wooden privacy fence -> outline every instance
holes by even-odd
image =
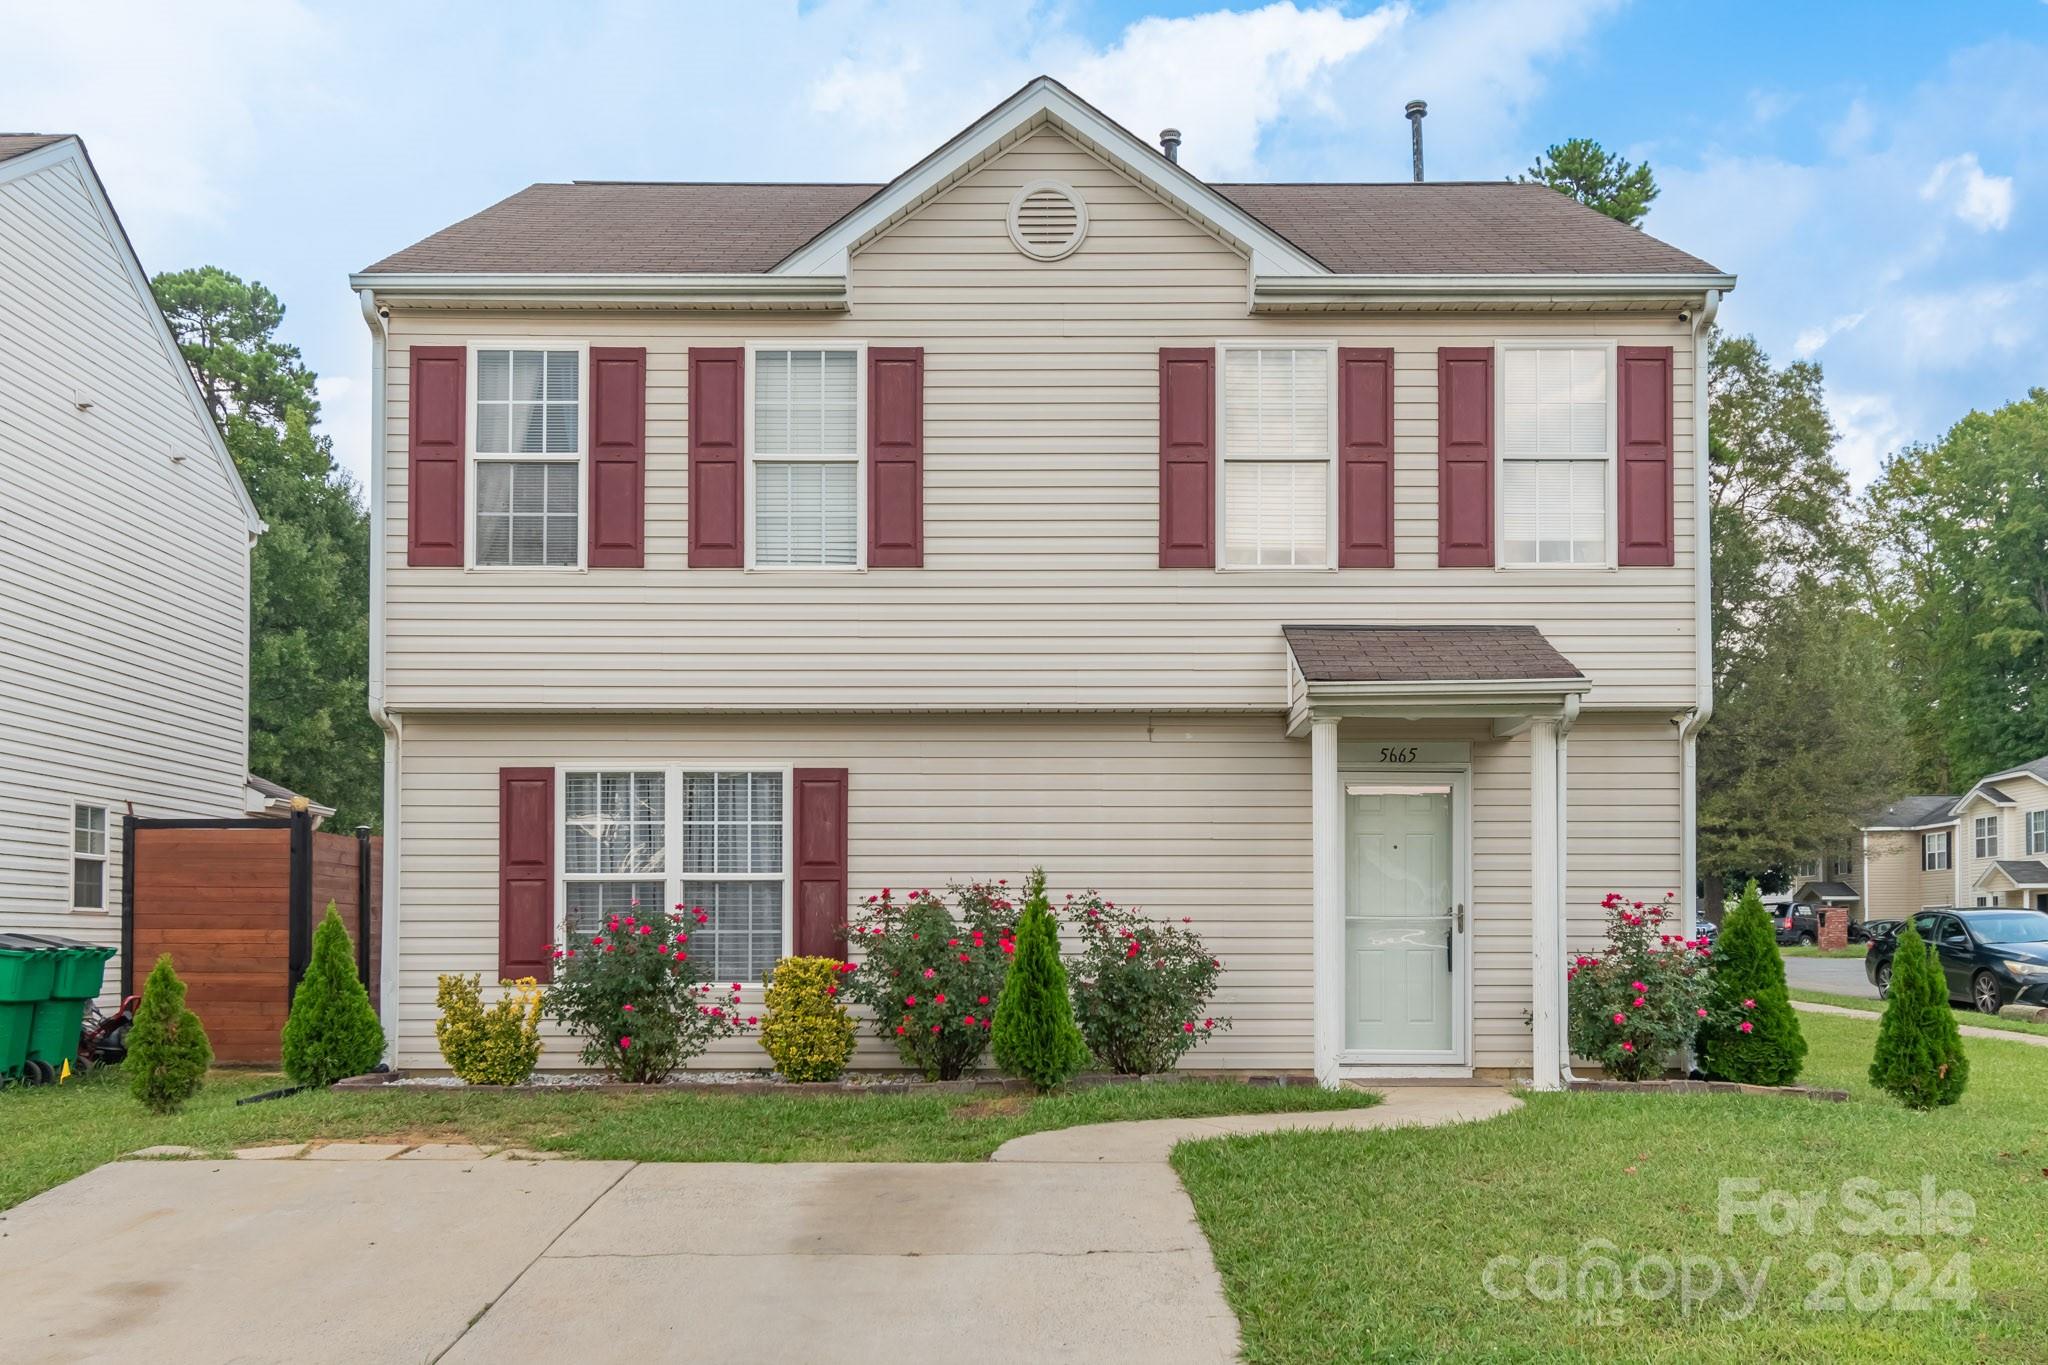
[[[332,901],[349,930],[359,970],[374,1003],[379,999],[381,842],[362,827],[353,836],[316,831],[303,811],[285,819],[188,820],[129,818],[126,822],[126,872],[122,930],[123,994],[137,992],[159,954],[169,952],[188,988],[187,1003],[203,1022],[219,1062],[275,1063],[280,1057],[280,1037],[293,993],[309,962],[313,930]]]

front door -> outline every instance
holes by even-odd
[[[1463,906],[1456,902],[1453,789],[1450,784],[1349,784],[1346,799],[1346,906],[1344,932],[1344,1051],[1358,1060],[1417,1061],[1456,1060],[1462,1041],[1455,1014],[1461,1006]]]

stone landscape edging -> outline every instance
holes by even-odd
[[[1663,1079],[1632,1082],[1606,1079],[1583,1078],[1572,1081],[1568,1088],[1574,1092],[1605,1093],[1635,1093],[1650,1092],[1667,1093],[1763,1095],[1833,1103],[1847,1102],[1851,1097],[1846,1090],[1797,1086],[1774,1087],[1712,1080]]]
[[[1005,1077],[981,1076],[950,1081],[932,1081],[890,1073],[869,1073],[883,1079],[800,1083],[775,1080],[699,1081],[677,1079],[651,1084],[612,1082],[554,1085],[469,1085],[418,1089],[424,1091],[541,1094],[666,1094],[689,1093],[736,1095],[774,1094],[813,1097],[874,1094],[992,1094],[1037,1094],[1031,1082]],[[1273,1087],[1315,1086],[1315,1078],[1309,1073],[1245,1071],[1192,1071],[1136,1076],[1092,1072],[1075,1077],[1064,1089],[1084,1089],[1128,1085],[1224,1082]],[[340,1092],[376,1090],[408,1078],[408,1072],[394,1071],[361,1075],[336,1082],[329,1088]]]

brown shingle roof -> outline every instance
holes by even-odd
[[[59,134],[0,134],[0,161],[4,161],[62,140],[71,135]]]
[[[1585,676],[1532,626],[1395,626],[1285,625],[1282,631],[1305,680],[1315,682],[1565,681],[1582,680]]]
[[[366,268],[371,273],[762,273],[884,187],[871,184],[747,184],[578,182],[537,184]],[[1537,184],[1482,182],[1409,184],[1216,184],[1215,189],[1336,273],[1581,274],[1686,273],[1713,270],[1707,263]]]

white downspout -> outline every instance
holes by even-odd
[[[1696,703],[1678,722],[1682,754],[1681,916],[1687,938],[1697,931],[1698,840],[1697,735],[1714,713],[1711,601],[1710,447],[1707,334],[1717,314],[1722,290],[1708,290],[1692,322],[1694,427]]]
[[[388,328],[371,289],[358,290],[362,313],[372,336],[369,520],[370,524],[367,697],[369,714],[384,733],[383,778],[383,854],[381,896],[380,1011],[385,1040],[385,1062],[397,1067],[399,1011],[401,805],[400,785],[403,727],[400,718],[387,711],[384,700],[385,533],[386,463],[386,379]]]
[[[1571,956],[1569,937],[1569,879],[1568,856],[1569,834],[1568,736],[1580,713],[1581,697],[1577,694],[1567,694],[1558,729],[1556,764],[1556,795],[1557,811],[1555,864],[1557,883],[1556,901],[1558,909],[1558,973],[1563,978],[1565,960]],[[1572,1068],[1572,1054],[1569,1040],[1570,1014],[1568,1006],[1569,983],[1566,979],[1561,986],[1561,995],[1566,1007],[1559,1011],[1559,1031],[1558,1068],[1562,1082],[1567,1088],[1578,1080]]]

